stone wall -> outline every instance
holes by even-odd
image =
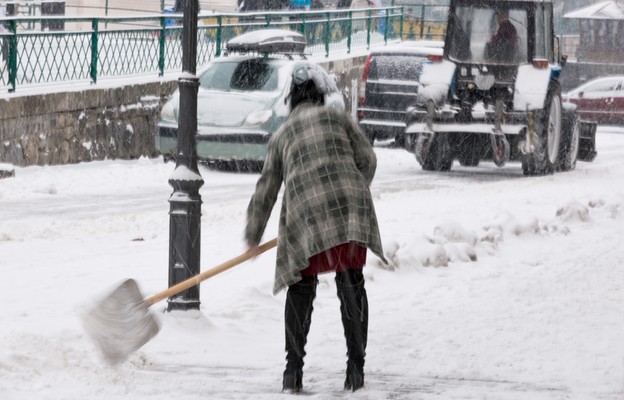
[[[0,162],[21,166],[66,164],[106,159],[131,159],[143,156],[153,157],[158,155],[154,141],[160,109],[169,95],[178,87],[177,79],[109,88],[89,88],[81,90],[40,94],[16,95],[0,98]],[[360,78],[365,56],[319,63],[325,68],[336,75],[339,88],[343,91],[347,108],[351,103],[351,81]]]
[[[0,162],[21,166],[66,164],[87,161],[118,158],[125,159],[134,158],[144,155],[153,157],[156,153],[153,136],[161,105],[166,98],[177,86],[177,82],[165,81],[111,88],[92,88],[76,91],[14,96],[0,99]]]

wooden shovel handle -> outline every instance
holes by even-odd
[[[240,255],[199,274],[194,276],[175,285],[146,299],[143,303],[148,307],[159,301],[177,294],[194,286],[207,279],[238,265],[256,256],[249,251],[247,251]],[[277,242],[277,237],[257,247],[259,249],[258,255],[276,246]]]

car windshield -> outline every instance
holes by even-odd
[[[527,12],[523,9],[495,9],[487,7],[464,6],[456,8],[454,17],[455,23],[450,27],[448,48],[447,49],[449,60],[472,63],[517,64],[527,60]]]
[[[276,66],[261,59],[250,59],[241,61],[221,62],[215,63],[202,74],[199,79],[201,88],[208,90],[235,91],[254,91],[269,92],[278,90],[278,73],[279,69]]]

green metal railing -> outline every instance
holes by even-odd
[[[159,14],[139,17],[29,17],[0,19],[5,28],[0,33],[2,56],[0,60],[0,90],[15,91],[19,87],[55,83],[88,82],[95,83],[102,79],[141,75],[162,76],[166,73],[180,70],[182,62],[181,32],[182,14]],[[200,15],[198,31],[197,63],[200,67],[224,52],[226,42],[237,35],[252,30],[274,28],[295,30],[305,35],[308,42],[306,53],[328,56],[337,52],[349,52],[353,49],[369,48],[373,45],[404,39],[405,22],[402,7],[387,7],[385,16],[379,16],[380,9],[358,9],[325,11],[221,14]],[[63,22],[64,30],[42,31],[40,26]],[[385,32],[379,32],[379,23],[382,18],[386,24]]]

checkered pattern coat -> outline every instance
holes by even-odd
[[[354,121],[345,112],[324,107],[315,107],[303,104],[295,109],[287,121],[271,138],[262,173],[248,207],[245,237],[248,243],[259,244],[283,181],[285,185],[280,214],[275,278],[273,290],[274,294],[301,280],[300,271],[307,267],[309,257],[343,243],[354,241],[368,248],[384,261],[377,220],[369,187],[376,169],[376,157],[370,144]]]

